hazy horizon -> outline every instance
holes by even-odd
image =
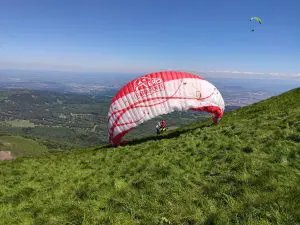
[[[76,72],[70,71],[48,70],[32,70],[0,69],[0,79],[5,77],[9,77],[13,79],[17,78],[24,79],[40,79],[44,80],[51,79],[49,80],[58,79],[64,79],[63,74],[67,78],[76,78],[79,80],[83,80],[86,78],[92,78],[98,80],[110,78],[116,78],[127,79],[139,77],[147,74],[153,72],[157,72],[157,71],[133,72],[132,73],[128,72]],[[284,80],[293,80],[300,83],[300,74],[282,73],[265,73],[251,72],[229,71],[196,71],[182,70],[180,71],[190,72],[196,74],[205,78],[221,78],[244,79],[258,79],[267,80],[271,79]]]
[[[39,89],[43,90],[44,86],[42,85],[34,85],[34,83],[53,83],[48,87],[56,89],[53,85],[57,84],[58,89],[64,88],[69,89],[68,87],[76,87],[83,90],[93,90],[97,85],[100,90],[105,90],[102,88],[111,88],[118,89],[136,77],[144,75],[146,73],[112,73],[114,72],[106,73],[92,73],[57,71],[39,71],[17,70],[0,70],[0,80],[3,88],[6,82],[8,84],[15,84],[11,87],[34,87],[34,89]],[[276,95],[294,88],[300,87],[300,80],[296,76],[291,78],[286,76],[281,77],[274,75],[252,74],[251,76],[248,74],[216,72],[196,72],[196,73],[215,85],[219,89],[226,92],[227,91],[242,92],[249,91],[253,92],[260,91],[264,91],[272,95]]]

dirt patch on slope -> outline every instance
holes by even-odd
[[[14,159],[14,158],[11,153],[10,151],[0,151],[0,161],[5,160],[10,160]]]

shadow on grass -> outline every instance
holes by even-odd
[[[171,139],[179,137],[180,135],[194,130],[199,128],[201,129],[207,127],[211,127],[215,125],[212,123],[206,123],[204,124],[198,125],[187,128],[179,128],[171,131],[167,131],[166,133],[154,136],[150,136],[132,140],[124,141],[126,143],[119,145],[122,146],[130,146],[139,144],[144,143],[150,141],[155,141],[165,139]],[[97,150],[104,149],[111,148],[115,147],[108,144],[94,149]]]
[[[123,146],[127,146],[139,144],[149,141],[155,141],[165,139],[170,139],[179,137],[180,135],[188,132],[194,129],[192,128],[188,128],[190,129],[180,129],[172,131],[168,131],[165,133],[160,134],[155,136],[150,136],[137,139],[127,141],[125,145]]]

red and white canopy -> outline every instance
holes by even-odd
[[[160,115],[167,114],[175,111],[194,110],[204,111],[215,114],[215,120],[220,119],[223,115],[225,107],[224,101],[220,93],[216,87],[201,77],[190,73],[174,71],[162,71],[148,74],[137,78],[131,81],[119,90],[112,100],[108,115],[108,130],[109,142],[114,145],[118,145],[125,134],[129,132],[133,128],[144,122]]]

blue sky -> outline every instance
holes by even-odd
[[[2,0],[0,4],[0,69],[39,69],[51,70],[128,72],[151,71],[170,69],[197,71],[236,71],[260,73],[291,73],[300,75],[300,1],[294,0],[277,1],[207,0],[184,1],[168,0],[109,0],[105,1],[47,0]],[[256,31],[251,33],[252,25],[248,19],[252,16],[261,16],[263,24],[255,27]]]

